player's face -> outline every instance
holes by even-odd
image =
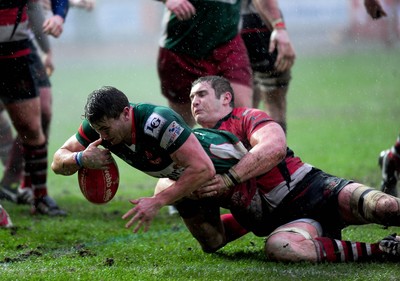
[[[221,108],[222,106],[223,94],[218,100],[215,94],[215,90],[212,88],[208,82],[202,82],[197,84],[192,87],[190,95],[191,103],[191,111],[193,116],[197,123],[198,123],[203,127],[209,128],[214,126],[218,121],[221,117]]]
[[[111,118],[106,118],[101,121],[90,125],[93,127],[103,140],[107,140],[113,145],[120,144],[118,143],[124,142],[128,143],[132,140],[131,135],[130,127],[127,121],[127,117],[124,111],[117,119]]]

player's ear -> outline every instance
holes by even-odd
[[[125,119],[128,120],[130,115],[130,107],[126,107],[124,108],[122,113]]]
[[[232,93],[228,92],[225,92],[224,95],[224,104],[229,104],[231,102],[232,98]]]

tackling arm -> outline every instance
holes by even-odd
[[[253,133],[250,139],[250,143],[252,147],[246,155],[234,166],[232,168],[237,175],[241,182],[245,181],[258,176],[264,174],[276,166],[285,158],[287,146],[286,145],[286,137],[280,125],[275,122],[267,122],[264,126]]]
[[[157,193],[152,197],[142,198],[129,201],[136,206],[123,215],[123,220],[132,217],[127,223],[126,226],[128,228],[137,223],[133,231],[136,232],[143,226],[145,231],[147,231],[152,221],[160,208],[167,205],[172,204],[178,200],[190,194],[195,190],[199,188],[215,175],[215,169],[210,159],[202,148],[194,134],[190,134],[189,138],[186,141],[178,150],[171,154],[171,157],[176,164],[185,168],[185,170],[177,181],[163,190]]]

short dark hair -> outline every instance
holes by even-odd
[[[100,121],[106,118],[114,118],[114,119],[118,118],[125,108],[130,106],[129,101],[127,97],[124,93],[117,89],[113,87],[109,86],[104,86],[99,89],[95,90],[89,94],[84,110],[84,117],[91,123],[95,123]]]
[[[230,83],[226,78],[219,76],[204,76],[197,79],[192,83],[192,87],[200,83],[205,82],[209,83],[211,87],[215,90],[216,98],[219,99],[223,93],[227,92],[231,92],[232,99],[230,103],[231,106],[234,107],[234,92]]]

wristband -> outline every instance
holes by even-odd
[[[83,153],[81,150],[80,152],[76,153],[75,156],[75,161],[77,165],[81,168],[83,167],[82,159]]]
[[[236,180],[236,179],[231,173],[229,170],[225,175],[229,178],[233,185],[236,185],[240,183]]]
[[[241,178],[238,175],[232,167],[230,170],[229,168],[228,174],[233,177],[233,181],[235,184],[236,185],[242,182]]]
[[[221,176],[224,182],[225,185],[229,190],[230,188],[235,186],[234,182],[233,182],[228,174],[229,173],[224,173],[226,174],[221,174]]]
[[[280,19],[277,19],[273,21],[272,20],[272,25],[274,29],[286,29],[285,23],[284,22],[282,18],[278,18]]]

